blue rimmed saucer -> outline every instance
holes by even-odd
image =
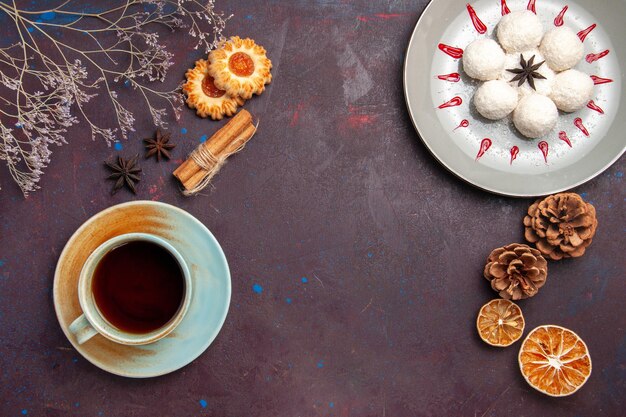
[[[55,273],[53,293],[56,314],[63,331],[76,350],[89,361],[103,370],[122,376],[137,378],[153,377],[169,373],[184,367],[203,353],[217,336],[226,318],[231,296],[231,285],[230,274],[226,258],[218,242],[209,230],[197,219],[183,210],[164,203],[148,201],[136,201],[113,206],[93,216],[80,227],[69,240],[60,256]],[[115,236],[132,232],[140,232],[154,234],[166,240],[180,252],[190,268],[194,290],[188,312],[176,329],[166,337],[152,344],[140,346],[128,346],[115,343],[100,335],[80,345],[68,330],[69,325],[81,314],[77,291],[80,271],[89,254],[102,243]]]

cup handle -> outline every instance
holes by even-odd
[[[94,336],[98,333],[88,321],[84,314],[73,321],[69,327],[69,331],[74,335],[76,339],[79,344],[83,344]]]

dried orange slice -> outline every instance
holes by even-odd
[[[493,346],[502,347],[508,346],[520,339],[524,330],[525,324],[521,309],[514,303],[505,299],[494,299],[482,306],[479,312],[476,323],[478,332],[483,341]]]
[[[544,325],[536,328],[530,332],[522,344],[518,358],[521,372],[525,379],[532,387],[549,396],[558,397],[570,395],[577,391],[588,379],[592,370],[592,365],[587,346],[577,334],[565,328],[554,325]]]

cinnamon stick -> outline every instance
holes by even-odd
[[[252,137],[256,130],[255,126],[250,123],[247,127],[228,144],[226,146],[219,154],[215,155],[218,159],[222,157],[222,155],[229,155],[233,153],[242,146]],[[201,169],[184,182],[183,185],[186,190],[191,190],[197,185],[208,175],[209,172]]]
[[[185,189],[184,195],[190,195],[207,185],[210,180],[219,170],[228,156],[239,151],[254,134],[257,128],[252,124],[252,117],[248,111],[242,109],[238,114],[219,130],[208,140],[197,148],[188,159],[179,166],[172,174],[179,179]],[[208,157],[211,163],[201,162]],[[198,159],[199,154],[203,157]]]
[[[244,129],[252,124],[252,117],[250,113],[243,108],[225,125],[221,128],[208,140],[199,146],[207,150],[213,155],[218,156],[229,144],[235,140]],[[188,187],[185,185],[191,178],[205,170],[201,167],[192,159],[189,158],[179,166],[172,174],[182,182],[186,189],[191,189],[193,186]]]

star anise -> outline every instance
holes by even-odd
[[[147,138],[143,140],[146,142],[145,148],[148,150],[145,156],[148,158],[156,154],[157,161],[160,161],[162,155],[170,160],[171,156],[169,150],[173,149],[177,145],[173,144],[170,144],[169,141],[171,137],[171,133],[167,132],[163,132],[158,128],[156,132],[155,138]]]
[[[136,164],[139,156],[138,154],[130,159],[125,159],[118,156],[117,162],[113,162],[105,161],[106,166],[110,168],[113,172],[107,179],[114,179],[116,181],[110,194],[115,194],[125,183],[132,192],[136,194],[136,183],[140,181],[139,175],[141,172],[141,168]]]
[[[519,81],[518,86],[522,86],[526,80],[529,84],[536,91],[534,80],[537,79],[547,79],[536,71],[546,62],[544,61],[534,65],[535,54],[527,62],[524,58],[522,54],[520,54],[520,64],[521,68],[506,69],[510,72],[516,74],[515,76],[511,81]]]

